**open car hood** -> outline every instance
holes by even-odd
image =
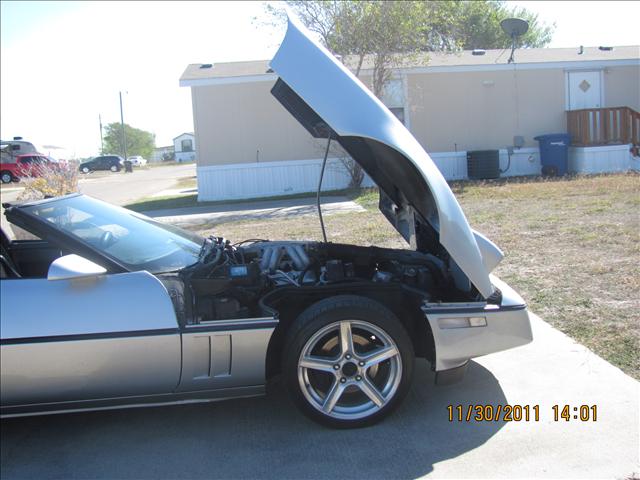
[[[452,271],[458,267],[486,299],[494,292],[488,273],[502,260],[502,252],[486,238],[472,231],[462,210],[448,184],[425,150],[397,118],[344,66],[325,48],[312,38],[307,30],[290,14],[285,37],[270,66],[279,78],[272,90],[273,94],[292,115],[316,138],[326,138],[330,135],[359,163],[380,189],[380,209],[393,225],[412,246],[418,250],[436,252],[444,248],[452,260]]]

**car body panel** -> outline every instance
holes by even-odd
[[[58,167],[58,163],[49,157],[48,156],[36,153],[30,154],[22,154],[11,157],[9,162],[5,162],[3,156],[3,161],[0,165],[0,171],[5,172],[9,172],[13,177],[17,179],[28,176],[35,177],[41,176],[42,172],[42,166],[46,166],[52,168]]]
[[[181,356],[180,333],[172,303],[163,285],[148,272],[129,273],[70,280],[23,279],[3,279],[0,283],[1,302],[0,331],[2,336],[0,350],[1,357],[0,368],[2,377],[0,398],[3,406],[43,402],[77,400],[134,395],[167,393],[174,390],[180,379]],[[25,302],[21,293],[26,291],[37,301]]]
[[[380,149],[373,165],[366,159],[350,152],[380,188],[391,190],[394,185],[402,194],[386,191],[387,195],[405,200],[395,200],[399,210],[413,208],[438,232],[439,241],[479,291],[486,298],[494,292],[474,235],[453,193],[437,167],[419,143],[397,118],[343,65],[326,49],[313,39],[305,28],[290,14],[286,35],[270,66],[276,73],[339,137],[368,139],[386,146],[399,155],[385,157],[385,149]]]
[[[135,166],[144,166],[148,163],[146,159],[141,156],[137,155],[139,156],[132,156],[128,158],[128,162],[129,161]]]
[[[79,165],[79,170],[82,171],[85,167],[89,169],[89,171],[104,170],[110,170],[111,166],[115,166],[119,171],[122,167],[123,163],[123,159],[116,155],[104,155],[102,156],[95,157]]]
[[[3,407],[44,403],[86,400],[134,395],[156,394],[171,392],[177,384],[180,373],[180,336],[178,332],[164,335],[150,335],[129,333],[106,338],[78,338],[67,341],[56,339],[41,342],[4,344],[0,347],[2,366],[1,402]]]
[[[182,374],[178,391],[183,392],[264,384],[266,365],[266,354],[270,339],[278,322],[274,317],[255,318],[205,322],[184,328],[182,336],[183,362]]]
[[[533,340],[528,312],[525,304],[521,297],[508,285],[492,275],[490,280],[502,293],[501,305],[425,305],[423,309],[433,335],[436,352],[435,371],[449,370],[463,365],[472,358],[524,345]],[[461,326],[470,318],[476,319],[477,326]]]

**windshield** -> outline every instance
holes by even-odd
[[[82,196],[72,196],[49,202],[23,206],[22,209],[52,224],[58,229],[81,240],[116,261],[129,270],[146,270],[152,273],[158,273],[177,270],[196,263],[203,239],[198,236],[169,225],[161,223],[126,209],[112,205],[90,197]]]

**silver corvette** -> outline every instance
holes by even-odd
[[[0,256],[1,320],[1,415],[6,416],[203,401],[262,394],[267,379],[279,374],[296,405],[311,418],[334,428],[370,425],[388,415],[402,400],[410,387],[415,356],[429,360],[439,385],[459,380],[471,358],[526,344],[532,339],[527,309],[519,294],[490,274],[504,255],[490,240],[471,229],[450,188],[424,149],[382,103],[292,18],[284,40],[270,66],[279,77],[271,93],[314,137],[336,142],[359,163],[380,188],[380,210],[412,247],[405,250],[315,242],[249,240],[236,243],[214,236],[202,238],[107,203],[78,194],[24,204],[5,205],[6,220],[41,239],[11,241],[3,234]]]

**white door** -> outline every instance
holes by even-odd
[[[592,108],[600,108],[602,104],[601,91],[601,71],[575,71],[573,72],[568,72],[568,80],[569,110],[574,110]]]

